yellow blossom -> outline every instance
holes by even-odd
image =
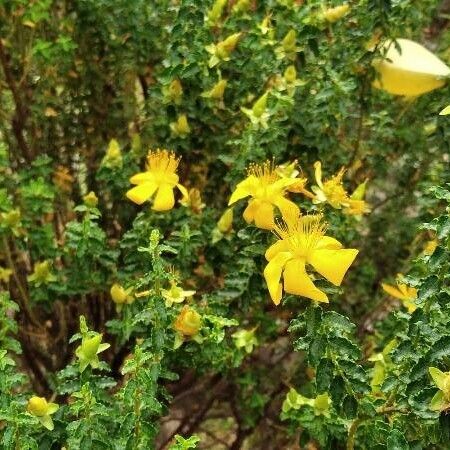
[[[199,313],[193,309],[186,305],[185,305],[179,314],[175,321],[173,326],[177,333],[175,338],[174,349],[180,347],[185,340],[191,339],[199,343],[202,341],[201,336],[198,334],[202,326],[202,319]]]
[[[403,283],[397,280],[397,287],[384,283],[381,284],[384,291],[393,297],[401,301],[403,305],[408,311],[410,313],[414,312],[416,309],[415,299],[417,298],[417,289],[410,287]],[[401,274],[399,274],[398,279],[401,280]]]
[[[80,371],[83,372],[89,364],[94,369],[99,367],[99,361],[98,354],[104,351],[110,347],[110,344],[106,343],[101,343],[102,335],[96,332],[92,337],[88,337],[88,335],[84,335],[82,339],[81,345],[77,347],[75,353],[79,360],[80,367]]]
[[[259,98],[257,100],[254,104],[251,109],[246,108],[241,106],[241,111],[248,116],[251,121],[253,125],[259,126],[260,124],[264,128],[268,127],[267,121],[269,117],[269,113],[267,111],[267,99],[270,92],[266,92]]]
[[[261,165],[253,164],[248,168],[248,175],[246,179],[239,183],[231,196],[228,204],[231,205],[237,201],[246,197],[251,196],[243,215],[244,219],[247,223],[255,222],[256,227],[271,230],[274,224],[274,206],[278,208],[283,216],[287,213],[294,211],[298,214],[299,210],[297,206],[285,197],[288,188],[296,183],[296,179],[281,177],[278,175],[272,163],[268,161]]]
[[[439,390],[432,399],[430,403],[430,409],[437,411],[442,411],[450,408],[450,371],[443,372],[437,368],[433,367],[429,367],[429,372],[434,382]]]
[[[124,304],[130,304],[134,302],[135,298],[131,293],[132,292],[132,288],[125,289],[124,287],[117,283],[114,283],[110,289],[110,293],[112,301],[116,304],[118,309],[120,310]]]
[[[192,290],[185,291],[174,282],[172,282],[171,287],[167,290],[162,289],[161,292],[162,297],[165,299],[165,303],[166,307],[171,307],[175,303],[182,303],[186,298],[191,297],[197,292]]]
[[[55,403],[48,402],[44,397],[32,396],[29,400],[27,404],[27,409],[28,413],[36,417],[44,427],[51,431],[55,428],[51,416],[53,414],[59,409],[59,406]]]
[[[281,164],[277,166],[276,171],[279,176],[296,180],[297,181],[286,189],[290,192],[301,193],[310,198],[314,198],[314,195],[306,189],[307,178],[303,177],[297,177],[301,173],[297,168],[297,162],[295,159],[293,162]]]
[[[101,165],[107,167],[111,169],[116,168],[122,168],[123,162],[121,150],[118,141],[115,139],[111,139],[108,146],[106,153],[102,160]]]
[[[276,54],[278,59],[286,57],[290,59],[295,59],[296,53],[301,49],[296,45],[297,37],[296,30],[292,29],[287,32],[287,33],[283,39],[280,46],[275,49]]]
[[[183,206],[188,207],[195,213],[198,214],[203,210],[206,205],[202,202],[201,194],[198,188],[191,188],[188,192],[188,196],[183,198],[180,202]]]
[[[180,114],[182,115],[179,115],[176,122],[171,122],[170,127],[173,133],[178,136],[183,137],[184,137],[190,133],[191,131],[190,127],[188,123],[187,116],[184,114]]]
[[[337,21],[346,15],[350,8],[349,4],[344,3],[344,4],[331,8],[326,9],[323,13],[322,15],[325,20],[331,23],[333,23]]]
[[[231,53],[233,52],[237,45],[242,33],[238,32],[231,35],[222,41],[218,42],[217,44],[213,44],[206,46],[206,50],[212,55],[208,63],[210,68],[215,66],[221,61],[229,61]]]
[[[5,282],[3,283],[8,283],[11,276],[13,272],[11,269],[7,268],[0,267],[0,281]]]
[[[46,260],[42,262],[38,262],[34,264],[34,269],[32,274],[27,277],[28,281],[34,283],[37,287],[43,284],[47,284],[53,282],[57,280],[57,277],[51,273],[51,261]]]
[[[174,153],[166,150],[158,150],[149,153],[147,157],[147,163],[146,172],[139,173],[130,178],[131,183],[137,185],[126,193],[127,197],[132,201],[140,205],[141,204],[155,195],[153,202],[153,209],[157,211],[166,211],[172,209],[175,203],[173,188],[177,187],[186,198],[189,195],[185,187],[178,183],[179,178],[176,172],[180,158],[177,158]]]
[[[336,174],[326,181],[322,181],[322,173],[321,162],[317,161],[314,165],[315,171],[315,177],[317,186],[311,186],[315,196],[312,203],[320,203],[327,202],[334,208],[339,209],[348,202],[349,198],[347,193],[343,186],[342,179],[345,171],[343,168]]]
[[[292,215],[289,219],[276,225],[274,231],[279,240],[270,247],[265,254],[268,263],[264,271],[264,276],[273,302],[277,305],[281,302],[283,288],[288,293],[305,297],[320,302],[328,302],[328,296],[316,287],[306,271],[306,264],[310,264],[319,274],[336,286],[340,286],[348,269],[358,254],[358,249],[342,249],[342,244],[335,239],[325,235],[326,227],[322,222],[322,215],[298,216]],[[284,280],[284,286],[280,282],[282,275]]]
[[[91,207],[96,207],[98,204],[98,198],[95,193],[96,192],[90,191],[87,195],[83,196],[83,201],[86,206]]]

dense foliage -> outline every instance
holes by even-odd
[[[448,449],[450,440],[450,227],[450,118],[439,113],[448,103],[449,85],[415,98],[396,97],[372,86],[377,76],[374,63],[388,39],[408,38],[424,44],[448,64],[450,60],[447,4],[434,0],[303,1],[299,0],[0,0],[0,448],[5,449],[317,449]]]

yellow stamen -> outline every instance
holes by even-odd
[[[259,179],[263,184],[268,185],[273,183],[280,178],[276,171],[276,167],[273,159],[272,161],[267,161],[262,164],[251,163],[247,170],[248,177],[252,175]]]
[[[176,156],[174,152],[170,152],[167,150],[159,150],[149,152],[147,159],[147,170],[152,172],[167,173],[175,173],[178,166],[181,158]]]

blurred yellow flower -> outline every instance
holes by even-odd
[[[253,125],[257,126],[261,125],[264,128],[268,128],[268,119],[270,115],[267,110],[267,100],[269,93],[268,91],[259,97],[250,109],[249,108],[241,107],[241,111],[248,117]]]
[[[89,193],[84,196],[83,197],[83,201],[86,206],[91,207],[96,207],[98,204],[98,198],[95,193],[96,192],[90,191]]]
[[[432,255],[439,244],[439,241],[435,238],[430,240],[429,240],[426,242],[423,250],[424,254],[428,255]]]
[[[33,273],[27,277],[28,281],[35,284],[37,286],[57,281],[57,277],[51,273],[51,260],[46,260],[44,261],[35,263]]]
[[[175,338],[174,349],[180,347],[185,340],[191,339],[195,341],[200,343],[202,340],[199,332],[202,326],[202,319],[199,313],[193,309],[186,305],[185,305],[177,317],[174,323],[174,328],[177,333]]]
[[[55,403],[48,402],[44,397],[33,396],[28,400],[27,407],[27,411],[38,419],[44,427],[51,431],[55,428],[51,416],[53,414],[59,409],[59,405]]]
[[[430,403],[430,408],[435,411],[442,411],[450,408],[450,371],[444,372],[437,368],[433,367],[429,367],[429,372],[436,386],[438,387],[439,391],[435,394]]]
[[[122,154],[119,143],[116,139],[111,139],[109,143],[107,148],[106,153],[102,160],[101,165],[107,167],[111,169],[116,168],[122,168],[123,162]]]
[[[206,98],[210,98],[216,100],[222,100],[223,98],[224,92],[227,85],[227,80],[223,79],[220,79],[211,89],[202,93],[201,96]]]
[[[274,225],[274,206],[278,208],[283,216],[287,213],[289,214],[294,210],[298,215],[299,211],[297,206],[285,197],[289,187],[297,183],[296,179],[281,177],[277,174],[274,164],[268,161],[263,164],[251,164],[248,169],[248,175],[246,179],[239,183],[230,198],[228,205],[232,205],[237,201],[246,197],[251,196],[243,215],[244,219],[248,224],[254,222],[257,227],[270,230]]]
[[[350,8],[349,4],[344,3],[344,4],[331,8],[326,9],[323,13],[322,16],[325,20],[331,23],[333,23],[337,21],[346,15]]]
[[[11,269],[2,267],[0,265],[0,281],[6,283],[8,283],[11,276],[13,272]]]
[[[190,208],[195,214],[199,214],[204,208],[206,206],[202,201],[200,190],[196,188],[190,188],[188,192],[188,196],[183,198],[180,202],[183,206]]]
[[[136,298],[131,294],[132,288],[125,289],[124,287],[117,283],[114,283],[110,289],[110,293],[112,301],[116,304],[119,310],[121,309],[124,304],[132,304]]]
[[[170,289],[166,290],[162,289],[161,292],[162,297],[165,299],[165,307],[171,307],[175,303],[182,303],[186,298],[191,297],[197,292],[195,290],[191,290],[185,291],[174,282],[172,282]]]
[[[172,209],[175,203],[173,188],[177,187],[181,192],[184,197],[188,197],[188,193],[185,187],[178,183],[179,178],[176,172],[180,158],[177,158],[174,153],[166,150],[159,150],[148,153],[147,160],[146,172],[139,173],[130,178],[130,183],[138,185],[130,190],[125,194],[129,199],[139,205],[148,200],[155,194],[152,208],[156,211],[166,211]]]
[[[297,216],[293,213],[290,218],[274,226],[274,232],[280,239],[270,247],[265,254],[268,263],[264,271],[264,276],[273,302],[277,305],[281,302],[283,288],[288,293],[305,297],[320,302],[328,302],[328,296],[316,287],[306,271],[306,264],[310,264],[319,274],[336,286],[340,286],[348,269],[358,254],[358,249],[343,249],[342,244],[335,239],[325,235],[326,227],[322,222],[322,215]],[[280,282],[282,275],[284,280],[284,287]]]
[[[221,61],[229,61],[231,53],[233,52],[237,45],[242,33],[238,32],[231,35],[216,44],[211,44],[206,46],[206,50],[213,56],[211,56],[208,64],[210,68],[214,67],[216,65]]]
[[[384,283],[380,283],[384,291],[393,297],[401,301],[404,307],[411,313],[415,311],[417,307],[414,300],[417,298],[417,289],[410,287],[403,283],[397,281],[397,287]],[[401,274],[399,274],[397,278],[401,279]]]
[[[182,114],[180,115],[179,115],[176,122],[174,122],[170,123],[170,127],[173,133],[178,136],[183,137],[187,136],[191,131],[187,118],[186,114]]]
[[[172,102],[176,104],[180,104],[182,99],[183,91],[182,85],[180,81],[177,79],[173,79],[170,84],[162,89],[165,103],[169,103]]]
[[[233,216],[233,208],[228,208],[222,215],[218,221],[217,223],[217,227],[220,232],[225,234],[231,232],[232,228]]]
[[[75,353],[79,360],[80,367],[80,371],[83,372],[89,364],[94,369],[99,367],[99,361],[98,354],[104,351],[110,347],[110,343],[101,343],[102,339],[102,335],[96,332],[95,335],[89,338],[86,334],[82,339],[81,345],[77,347]]]

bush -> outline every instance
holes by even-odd
[[[449,118],[438,113],[446,106],[449,89],[439,77],[430,82],[436,89],[416,98],[396,96],[372,86],[380,83],[382,56],[392,39],[406,38],[421,42],[448,63],[449,32],[445,28],[445,3],[375,0],[348,3],[292,0],[139,0],[11,1],[0,2],[0,101],[0,442],[3,449],[283,449],[448,449],[450,394],[450,213]]]

